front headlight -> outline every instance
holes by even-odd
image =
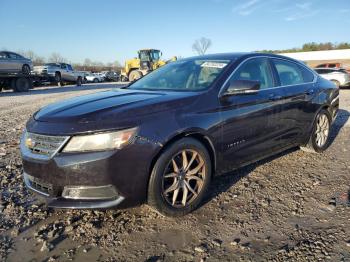
[[[74,136],[69,140],[68,144],[64,147],[63,152],[73,152],[94,151],[111,150],[115,149],[119,149],[128,144],[134,137],[138,128],[129,129],[113,132],[94,134],[90,135]]]

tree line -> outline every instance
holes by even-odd
[[[256,52],[275,53],[287,53],[302,52],[317,51],[336,50],[346,49],[350,49],[350,43],[346,42],[337,43],[327,42],[323,43],[309,42],[311,43],[306,43],[300,48],[283,49],[279,50],[261,50]]]

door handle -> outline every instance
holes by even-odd
[[[305,92],[306,95],[310,95],[314,94],[315,90],[314,92],[314,89],[310,89]]]

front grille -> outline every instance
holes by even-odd
[[[60,150],[65,143],[67,141],[69,137],[65,136],[52,136],[36,134],[28,132],[26,132],[24,137],[24,141],[23,141],[26,148],[30,150],[31,153],[44,156],[51,157]]]

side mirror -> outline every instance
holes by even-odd
[[[261,85],[260,81],[252,80],[234,80],[232,81],[231,81],[229,86],[225,92],[224,91],[223,96],[227,96],[241,94],[253,94],[257,93],[260,89],[260,85]]]

